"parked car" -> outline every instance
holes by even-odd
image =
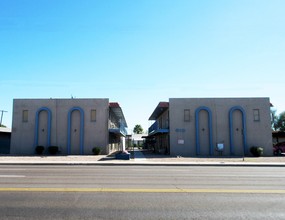
[[[273,151],[274,155],[282,155],[284,153],[285,155],[285,142],[281,142],[276,144],[273,146]]]

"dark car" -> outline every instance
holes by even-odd
[[[280,155],[285,154],[285,142],[281,142],[276,144],[273,146],[273,151],[274,155]]]

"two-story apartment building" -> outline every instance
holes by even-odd
[[[149,120],[151,120],[155,121],[148,130],[148,139],[153,141],[151,141],[155,152],[169,154],[169,103],[167,102],[160,102],[157,106],[152,114],[149,118]]]
[[[182,156],[216,156],[220,155],[227,156],[235,156],[250,155],[249,151],[251,146],[259,146],[263,147],[265,156],[272,156],[272,137],[270,115],[270,105],[269,98],[172,98],[167,102],[160,102],[148,120],[155,120],[150,128],[148,138],[153,140],[156,152],[167,153],[173,156],[179,155]]]
[[[126,128],[127,124],[122,110],[118,103],[111,102],[107,99],[14,99],[13,106],[12,136],[11,139],[11,154],[30,155],[34,154],[36,146],[43,146],[47,148],[50,146],[58,146],[62,155],[85,155],[92,154],[93,147],[100,147],[104,155],[120,149],[120,145],[124,139],[123,137],[127,134]]]

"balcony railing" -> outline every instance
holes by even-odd
[[[116,133],[118,134],[119,133],[124,136],[128,135],[127,134],[127,130],[125,126],[123,124],[119,125],[119,128],[115,123],[111,123],[110,121],[109,126],[109,132]]]
[[[127,131],[126,127],[121,125],[120,128],[120,133],[124,135],[125,137],[127,135]]]
[[[158,121],[155,122],[150,126],[148,130],[148,134],[152,133],[154,131],[158,130],[159,126],[158,128]]]
[[[148,132],[149,135],[162,134],[169,133],[169,128],[167,127],[168,128],[163,127],[165,128],[160,128],[159,125],[158,121],[155,122],[149,127]]]

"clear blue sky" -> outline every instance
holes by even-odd
[[[170,97],[269,97],[278,112],[285,111],[284,89],[285,75],[285,0],[279,0],[88,0],[0,0],[0,71],[1,81],[0,108],[9,111],[3,115],[3,123],[11,128],[12,118],[12,103],[14,98],[69,98],[73,96],[77,98],[107,98],[120,103],[123,110],[130,129],[136,124],[141,124],[145,130],[150,124],[148,119],[159,101],[167,101]]]

